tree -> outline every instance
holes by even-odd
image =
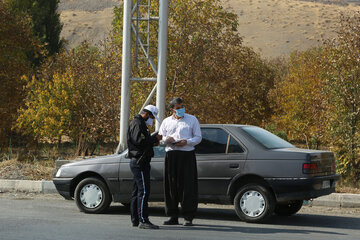
[[[306,142],[308,148],[317,148],[321,144],[325,144],[329,142],[328,134],[327,133],[329,105],[327,101],[327,97],[324,91],[325,85],[322,76],[323,70],[320,66],[322,65],[322,56],[325,52],[320,48],[315,48],[300,52],[294,51],[290,57],[287,67],[287,72],[276,84],[271,95],[275,105],[275,110],[273,120],[279,129],[285,129],[290,140],[301,142]]]
[[[42,74],[36,78],[34,76],[26,87],[28,94],[25,107],[21,108],[16,127],[26,134],[32,135],[38,140],[57,141],[64,135],[69,136],[73,141],[77,143],[77,150],[75,155],[87,155],[92,154],[96,148],[96,144],[101,142],[116,142],[116,138],[119,120],[119,102],[120,90],[119,86],[120,72],[118,66],[117,57],[112,50],[106,47],[102,51],[85,43],[69,52],[64,51],[47,60],[42,67]]]
[[[60,34],[62,29],[62,25],[60,21],[60,15],[58,12],[58,8],[59,0],[6,0],[13,12],[19,15],[29,16],[31,19],[33,34],[45,45],[49,55],[59,52],[62,47],[64,43],[64,40],[60,39]]]
[[[26,18],[14,15],[5,3],[1,1],[0,6],[0,87],[0,147],[7,145],[10,138],[13,134],[11,128],[16,118],[17,109],[22,105],[22,101],[24,97],[24,93],[23,88],[26,83],[24,76],[32,73],[31,62],[30,55],[40,56],[42,52],[41,44],[32,36],[30,23]]]
[[[327,92],[329,96],[329,103],[334,107],[331,113],[330,132],[334,140],[333,143],[338,154],[339,168],[340,173],[349,177],[355,182],[360,181],[360,158],[359,160],[360,147],[359,143],[360,139],[360,45],[360,19],[359,12],[353,16],[346,16],[342,15],[340,21],[340,27],[336,38],[326,43],[327,55],[323,67],[325,71],[323,75],[327,86]]]
[[[274,75],[273,69],[250,48],[243,46],[241,37],[237,30],[238,23],[236,15],[228,11],[224,10],[219,0],[202,1],[198,0],[174,0],[169,3],[169,34],[167,72],[167,101],[175,96],[181,96],[185,99],[188,110],[197,116],[202,123],[243,123],[261,125],[270,117],[271,111],[268,94],[273,85]],[[122,7],[115,8],[115,15],[113,23],[115,37],[119,42],[122,37]],[[139,68],[133,70],[133,74],[146,75],[151,73],[150,67],[144,63],[139,62]],[[151,45],[156,46],[157,28],[155,24],[150,30],[152,35]],[[153,5],[153,15],[157,15],[158,0]],[[156,47],[151,54],[152,58],[156,58]],[[142,90],[146,85],[142,83],[134,83],[133,85],[143,85]],[[144,25],[140,25],[140,29],[144,28]],[[147,88],[146,94],[151,91]]]

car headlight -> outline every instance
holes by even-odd
[[[56,177],[60,177],[61,175],[62,169],[61,168],[57,171],[56,176]]]

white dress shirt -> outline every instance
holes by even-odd
[[[192,115],[185,113],[184,117],[177,119],[172,115],[163,120],[159,130],[159,135],[163,135],[163,144],[167,137],[173,137],[177,141],[182,140],[186,140],[187,144],[181,147],[170,144],[167,144],[165,150],[166,152],[174,150],[187,151],[191,151],[195,149],[194,146],[200,143],[202,139],[200,125],[196,117]]]

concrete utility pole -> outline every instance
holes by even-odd
[[[116,152],[117,153],[126,149],[127,145],[127,132],[129,124],[130,106],[130,81],[155,81],[157,82],[145,102],[142,108],[149,104],[156,90],[157,95],[156,104],[159,110],[158,116],[161,122],[165,117],[166,87],[166,71],[167,53],[168,31],[168,0],[160,0],[159,13],[159,17],[150,16],[151,0],[124,0],[123,31],[123,44],[122,48],[123,52],[122,61],[122,81],[121,98],[120,121],[120,140]],[[131,67],[132,54],[131,35],[131,29],[134,33],[135,37],[135,61],[137,66],[140,53],[146,58],[156,77],[138,77],[132,76]],[[158,66],[156,67],[150,55],[150,23],[159,19],[158,50]],[[139,23],[142,21],[147,21],[147,31],[143,32],[139,31]],[[160,123],[156,122],[156,130],[160,128]],[[147,16],[143,15],[147,12]]]
[[[168,32],[168,0],[160,0],[159,18],[159,25],[158,48],[158,64],[157,87],[157,93],[156,104],[160,112],[158,114],[161,122],[165,117],[165,113],[166,91],[166,72],[167,54]],[[160,129],[160,123],[156,121],[156,130]]]
[[[131,15],[132,5],[132,0],[124,0],[123,28],[122,64],[122,72],[121,95],[120,122],[120,136],[119,145],[117,151],[126,149],[127,135],[127,131],[129,124],[130,102],[130,87],[131,65],[131,21],[132,13]]]

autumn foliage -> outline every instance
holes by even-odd
[[[19,110],[19,116],[17,120],[16,129],[25,133],[33,135],[39,141],[45,139],[53,142],[60,141],[63,135],[68,136],[77,146],[76,155],[86,155],[93,154],[97,143],[109,142],[116,142],[116,135],[119,118],[120,87],[119,82],[121,72],[118,68],[117,58],[110,49],[106,48],[101,52],[96,48],[90,46],[86,43],[83,44],[69,52],[62,52],[51,58],[43,65],[41,74],[29,80],[26,89],[28,93],[25,106]]]
[[[40,55],[43,53],[41,44],[37,39],[33,37],[31,29],[31,23],[28,19],[14,15],[3,1],[0,1],[0,146],[7,145],[13,134],[11,129],[16,119],[16,114],[18,109],[23,103],[22,101],[25,96],[23,88],[26,83],[24,76],[29,75],[33,73],[31,58],[32,55]]]
[[[230,123],[263,125],[270,118],[271,112],[268,93],[273,86],[275,76],[274,71],[253,49],[243,45],[243,40],[237,29],[238,25],[237,16],[223,8],[219,0],[202,1],[196,0],[174,0],[169,3],[169,25],[167,75],[167,101],[176,96],[181,96],[185,99],[188,111],[197,116],[202,123]],[[121,39],[122,29],[122,6],[115,9],[114,25],[115,38]],[[141,76],[151,73],[150,67],[145,63],[140,63],[134,74]],[[147,95],[152,87],[143,83],[138,83],[136,88],[142,88]],[[150,34],[155,38],[157,37],[157,28],[153,27]],[[152,52],[152,57],[156,60],[156,52]],[[156,42],[152,38],[152,46],[156,46]],[[132,104],[139,98],[132,98]],[[156,10],[153,15],[159,15]],[[154,9],[157,9],[155,1]]]
[[[220,0],[174,0],[170,2],[167,74],[167,100],[177,96],[184,97],[187,111],[197,116],[201,123],[220,123],[251,124],[264,127],[299,146],[316,149],[330,149],[336,153],[338,172],[356,184],[360,179],[360,14],[340,17],[341,26],[336,38],[328,40],[318,47],[304,51],[296,51],[286,58],[265,60],[251,48],[243,44],[243,38],[239,32],[237,16],[223,8]],[[33,35],[27,18],[15,15],[0,1],[0,78],[1,82],[0,107],[0,147],[8,146],[9,133],[15,131],[19,134],[30,137],[37,142],[60,142],[65,136],[76,145],[75,155],[94,155],[96,145],[100,143],[118,143],[121,79],[122,5],[114,9],[113,30],[108,39],[99,46],[91,46],[86,42],[71,50],[62,50],[50,57],[46,57],[38,69],[33,67],[29,57],[33,54],[42,54],[43,47]],[[132,81],[131,86],[131,115],[138,113],[155,83]],[[133,77],[155,77],[149,64],[141,58],[136,65],[133,57]],[[150,28],[151,37],[149,42],[152,47],[150,54],[156,65],[156,52],[158,27],[155,23]],[[157,16],[158,1],[153,1],[152,15]],[[139,24],[140,31],[146,31],[146,22]]]
[[[355,184],[360,180],[360,147],[359,142],[360,128],[360,18],[358,14],[354,16],[340,16],[340,27],[336,38],[326,41],[321,48],[316,48],[301,52],[296,52],[291,55],[287,74],[277,82],[275,87],[271,94],[276,109],[273,119],[279,129],[285,129],[290,140],[306,143],[308,147],[315,148],[327,147],[336,152],[338,172]]]

